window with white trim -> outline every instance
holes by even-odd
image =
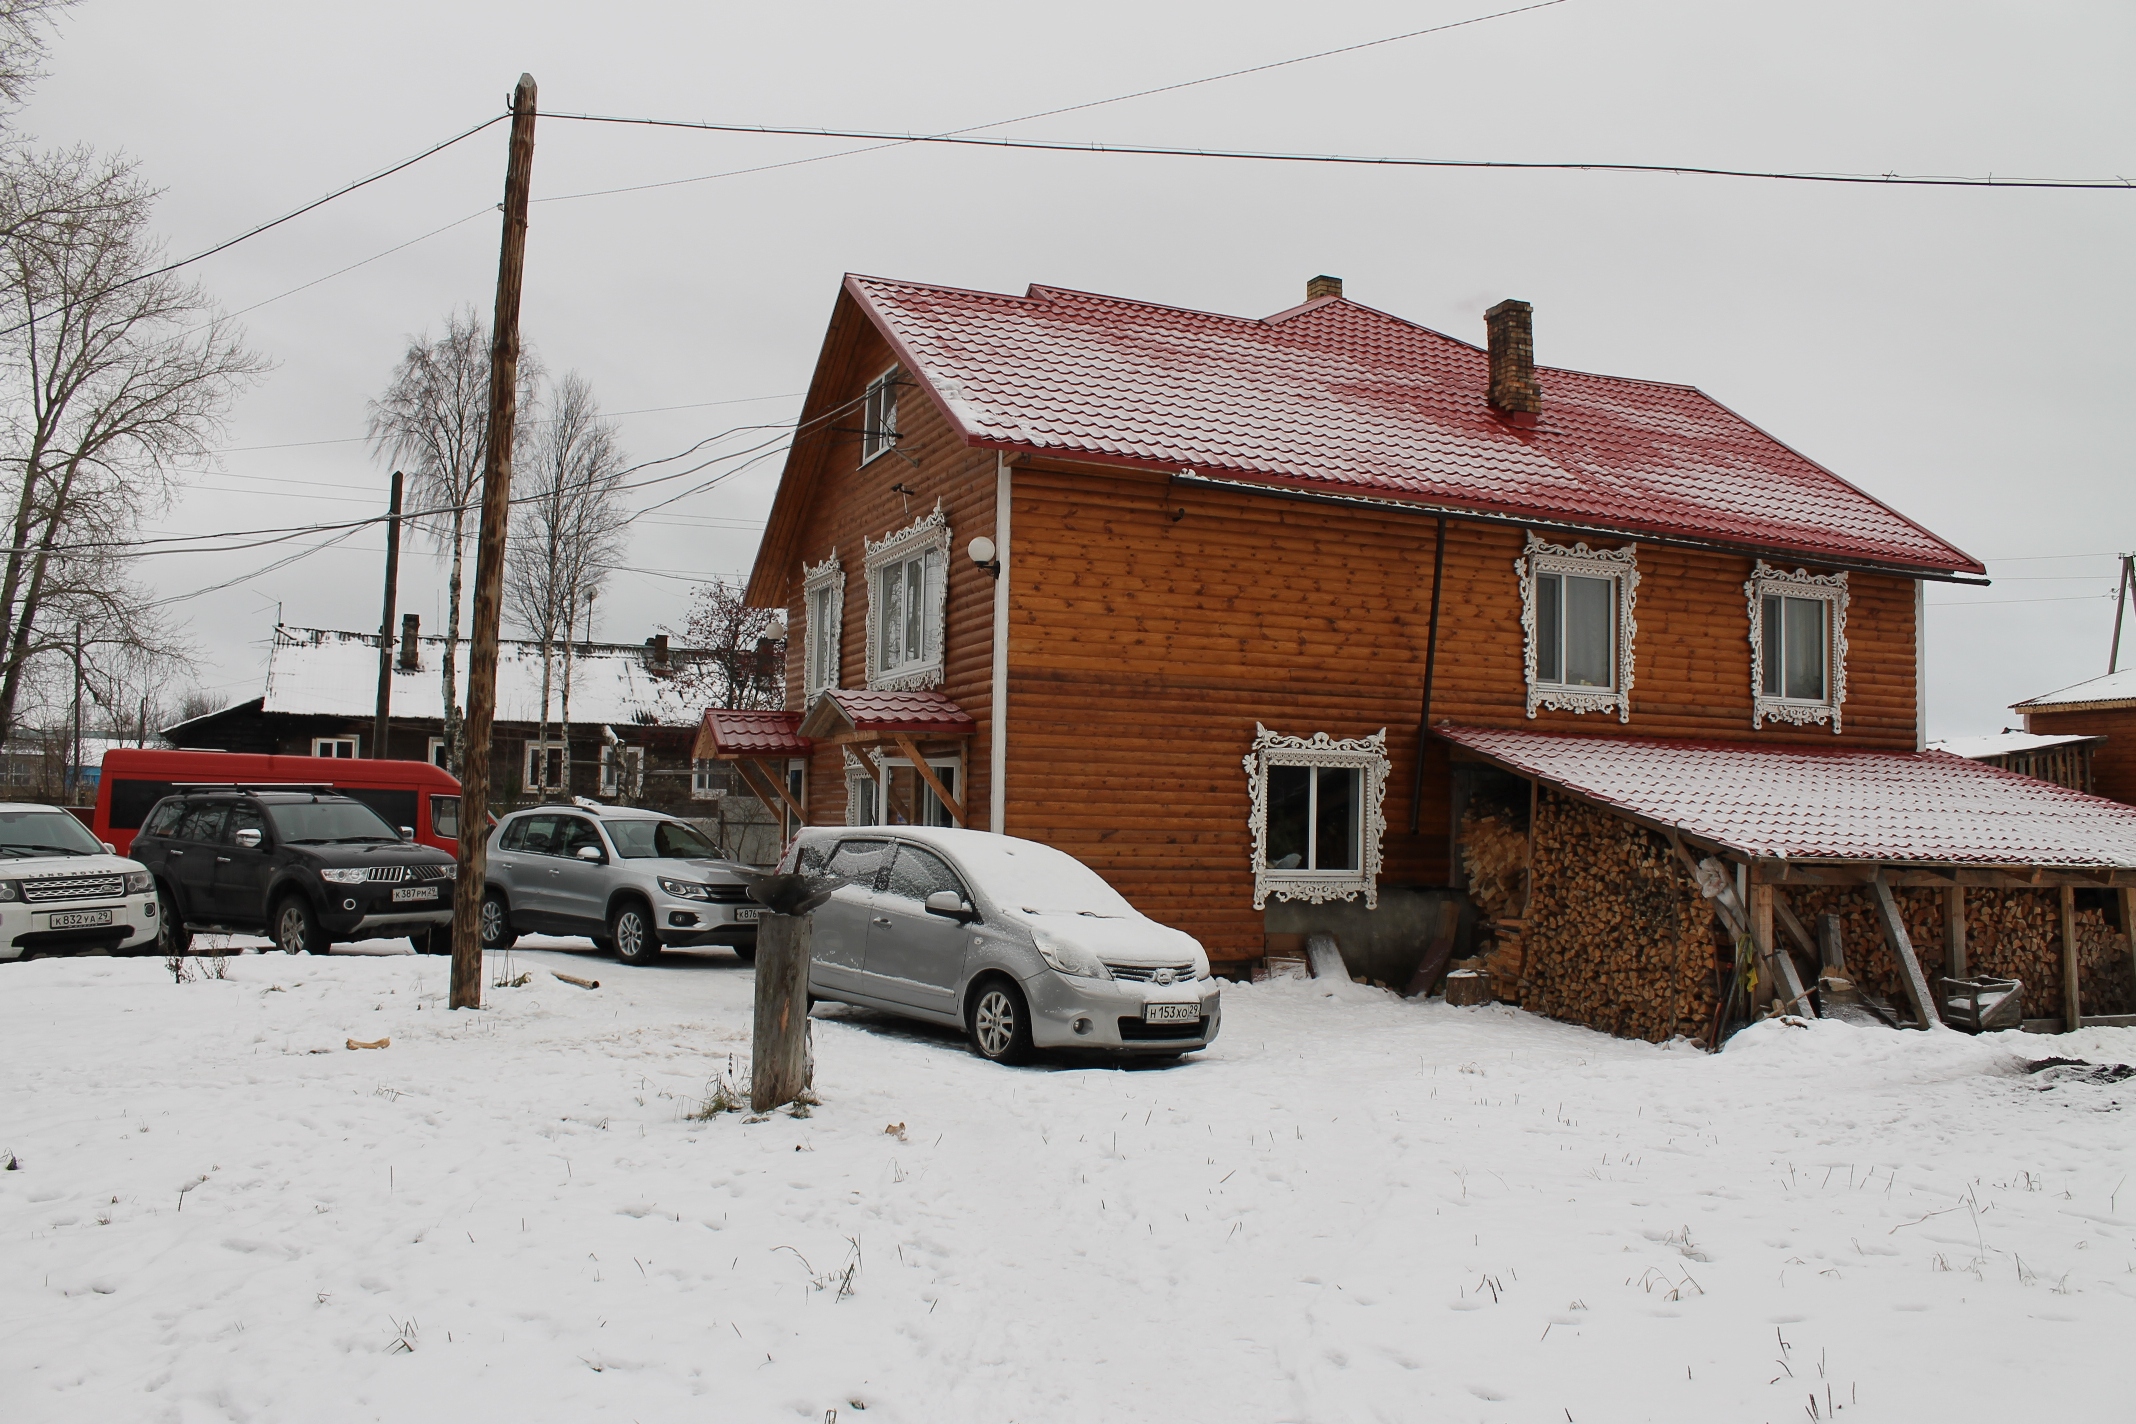
[[[449,744],[444,737],[429,737],[427,748],[427,757],[430,763],[436,766],[449,769]]]
[[[1583,543],[1569,547],[1547,543],[1531,533],[1526,550],[1515,564],[1521,587],[1528,717],[1544,707],[1578,713],[1616,711],[1621,721],[1629,721],[1637,583],[1636,545],[1617,550],[1592,550]]]
[[[847,793],[846,825],[861,826],[878,824],[878,796],[877,769],[870,763],[861,761],[848,747],[845,751],[845,774]]]
[[[868,385],[863,402],[863,417],[860,464],[865,465],[895,446],[897,438],[897,415],[898,389],[902,374],[900,368],[893,367]]]
[[[691,795],[694,800],[710,800],[722,798],[728,789],[728,774],[722,762],[717,759],[693,759],[692,768]]]
[[[357,757],[358,742],[356,738],[314,738],[312,745],[312,755],[316,757],[350,759]]]
[[[1377,883],[1385,825],[1383,803],[1388,765],[1385,730],[1363,739],[1336,739],[1319,732],[1309,737],[1285,736],[1257,724],[1255,742],[1242,762],[1249,781],[1249,826],[1253,839],[1256,910],[1270,897],[1318,902],[1362,896],[1368,908],[1376,907]]]
[[[846,825],[917,825],[954,827],[957,823],[942,799],[904,756],[886,756],[872,750],[865,762],[848,751],[846,761],[847,804]],[[952,755],[925,758],[927,767],[952,797],[960,797],[961,759]]]
[[[1801,725],[1829,723],[1835,735],[1841,731],[1841,709],[1845,695],[1845,624],[1848,601],[1847,574],[1811,575],[1804,569],[1789,573],[1758,561],[1746,585],[1752,663],[1753,729],[1767,720]]]
[[[908,689],[937,686],[942,680],[944,604],[950,533],[940,502],[930,514],[879,541],[867,540],[865,563],[869,597],[867,667],[867,686],[872,689]]]
[[[834,548],[821,564],[803,567],[803,686],[805,702],[811,703],[822,691],[840,686],[840,643],[845,575]]]
[[[564,747],[561,742],[530,740],[524,744],[522,787],[529,792],[563,790]]]

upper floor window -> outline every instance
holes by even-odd
[[[1521,579],[1528,715],[1534,717],[1539,707],[1576,712],[1616,710],[1621,721],[1629,721],[1638,576],[1635,545],[1618,550],[1591,550],[1583,543],[1571,547],[1549,544],[1532,534],[1516,569]]]
[[[1388,765],[1384,730],[1368,738],[1340,740],[1319,732],[1307,738],[1281,735],[1257,725],[1257,737],[1243,763],[1249,782],[1249,827],[1254,840],[1255,908],[1262,908],[1268,896],[1320,902],[1362,896],[1368,908],[1375,906],[1384,824],[1383,801]]]
[[[872,689],[905,689],[936,686],[942,681],[946,574],[950,536],[945,513],[938,502],[935,511],[880,541],[866,540],[866,566],[869,596],[867,686]]]
[[[1802,569],[1790,574],[1759,561],[1745,587],[1748,607],[1752,665],[1754,730],[1766,719],[1801,725],[1829,722],[1835,735],[1841,731],[1841,708],[1845,694],[1845,623],[1848,600],[1847,574],[1812,575]]]
[[[817,694],[840,684],[840,634],[842,621],[845,574],[834,549],[821,564],[803,567],[803,690],[805,703],[812,703]]]
[[[864,465],[894,446],[897,438],[897,394],[901,373],[899,368],[893,367],[868,385],[863,404],[863,419],[860,462]]]

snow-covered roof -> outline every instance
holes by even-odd
[[[2103,737],[2071,734],[2046,735],[2006,730],[1996,734],[1944,739],[1929,743],[1929,749],[1975,760],[2101,741]]]
[[[1570,734],[1443,725],[1433,729],[1446,740],[1519,771],[1660,826],[1671,827],[1753,857],[1818,861],[2136,869],[2136,808],[1949,754]]]
[[[280,626],[271,649],[262,711],[270,713],[368,717],[375,711],[379,648],[376,634]],[[695,727],[702,705],[671,677],[651,671],[652,650],[641,645],[577,644],[571,661],[571,722]],[[500,641],[495,718],[501,722],[531,723],[541,721],[542,644],[528,640]],[[442,720],[441,665],[446,639],[424,636],[418,640],[420,671],[401,671],[396,646],[391,711],[395,718]],[[563,661],[561,644],[552,648],[550,718],[561,716]],[[463,689],[471,650],[463,638],[456,653],[456,668]],[[676,648],[670,652],[670,666],[680,666],[703,655]]]
[[[2104,709],[2136,706],[2136,667],[2120,670],[2012,705],[2015,711],[2067,711],[2085,709]]]

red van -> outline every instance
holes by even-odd
[[[110,748],[104,754],[92,827],[98,839],[110,842],[121,856],[127,854],[135,834],[156,802],[182,788],[209,786],[266,787],[329,787],[371,807],[392,826],[412,828],[415,841],[457,854],[461,784],[444,769],[419,761],[349,759],[207,751]]]

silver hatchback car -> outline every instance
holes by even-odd
[[[759,910],[731,862],[719,858],[717,848],[689,823],[658,812],[593,804],[547,805],[510,814],[492,831],[480,925],[485,949],[507,949],[523,932],[584,936],[629,964],[651,964],[665,947],[727,945],[746,962],[754,959]]]
[[[1193,937],[1144,917],[1093,871],[1069,855],[1037,842],[963,829],[901,826],[802,829],[781,867],[842,876],[848,882],[813,913],[809,991],[816,998],[862,1005],[965,1030],[978,1055],[1013,1064],[1040,1048],[1100,1049],[1132,1054],[1174,1056],[1206,1046],[1218,1035],[1221,997],[1202,946]]]

